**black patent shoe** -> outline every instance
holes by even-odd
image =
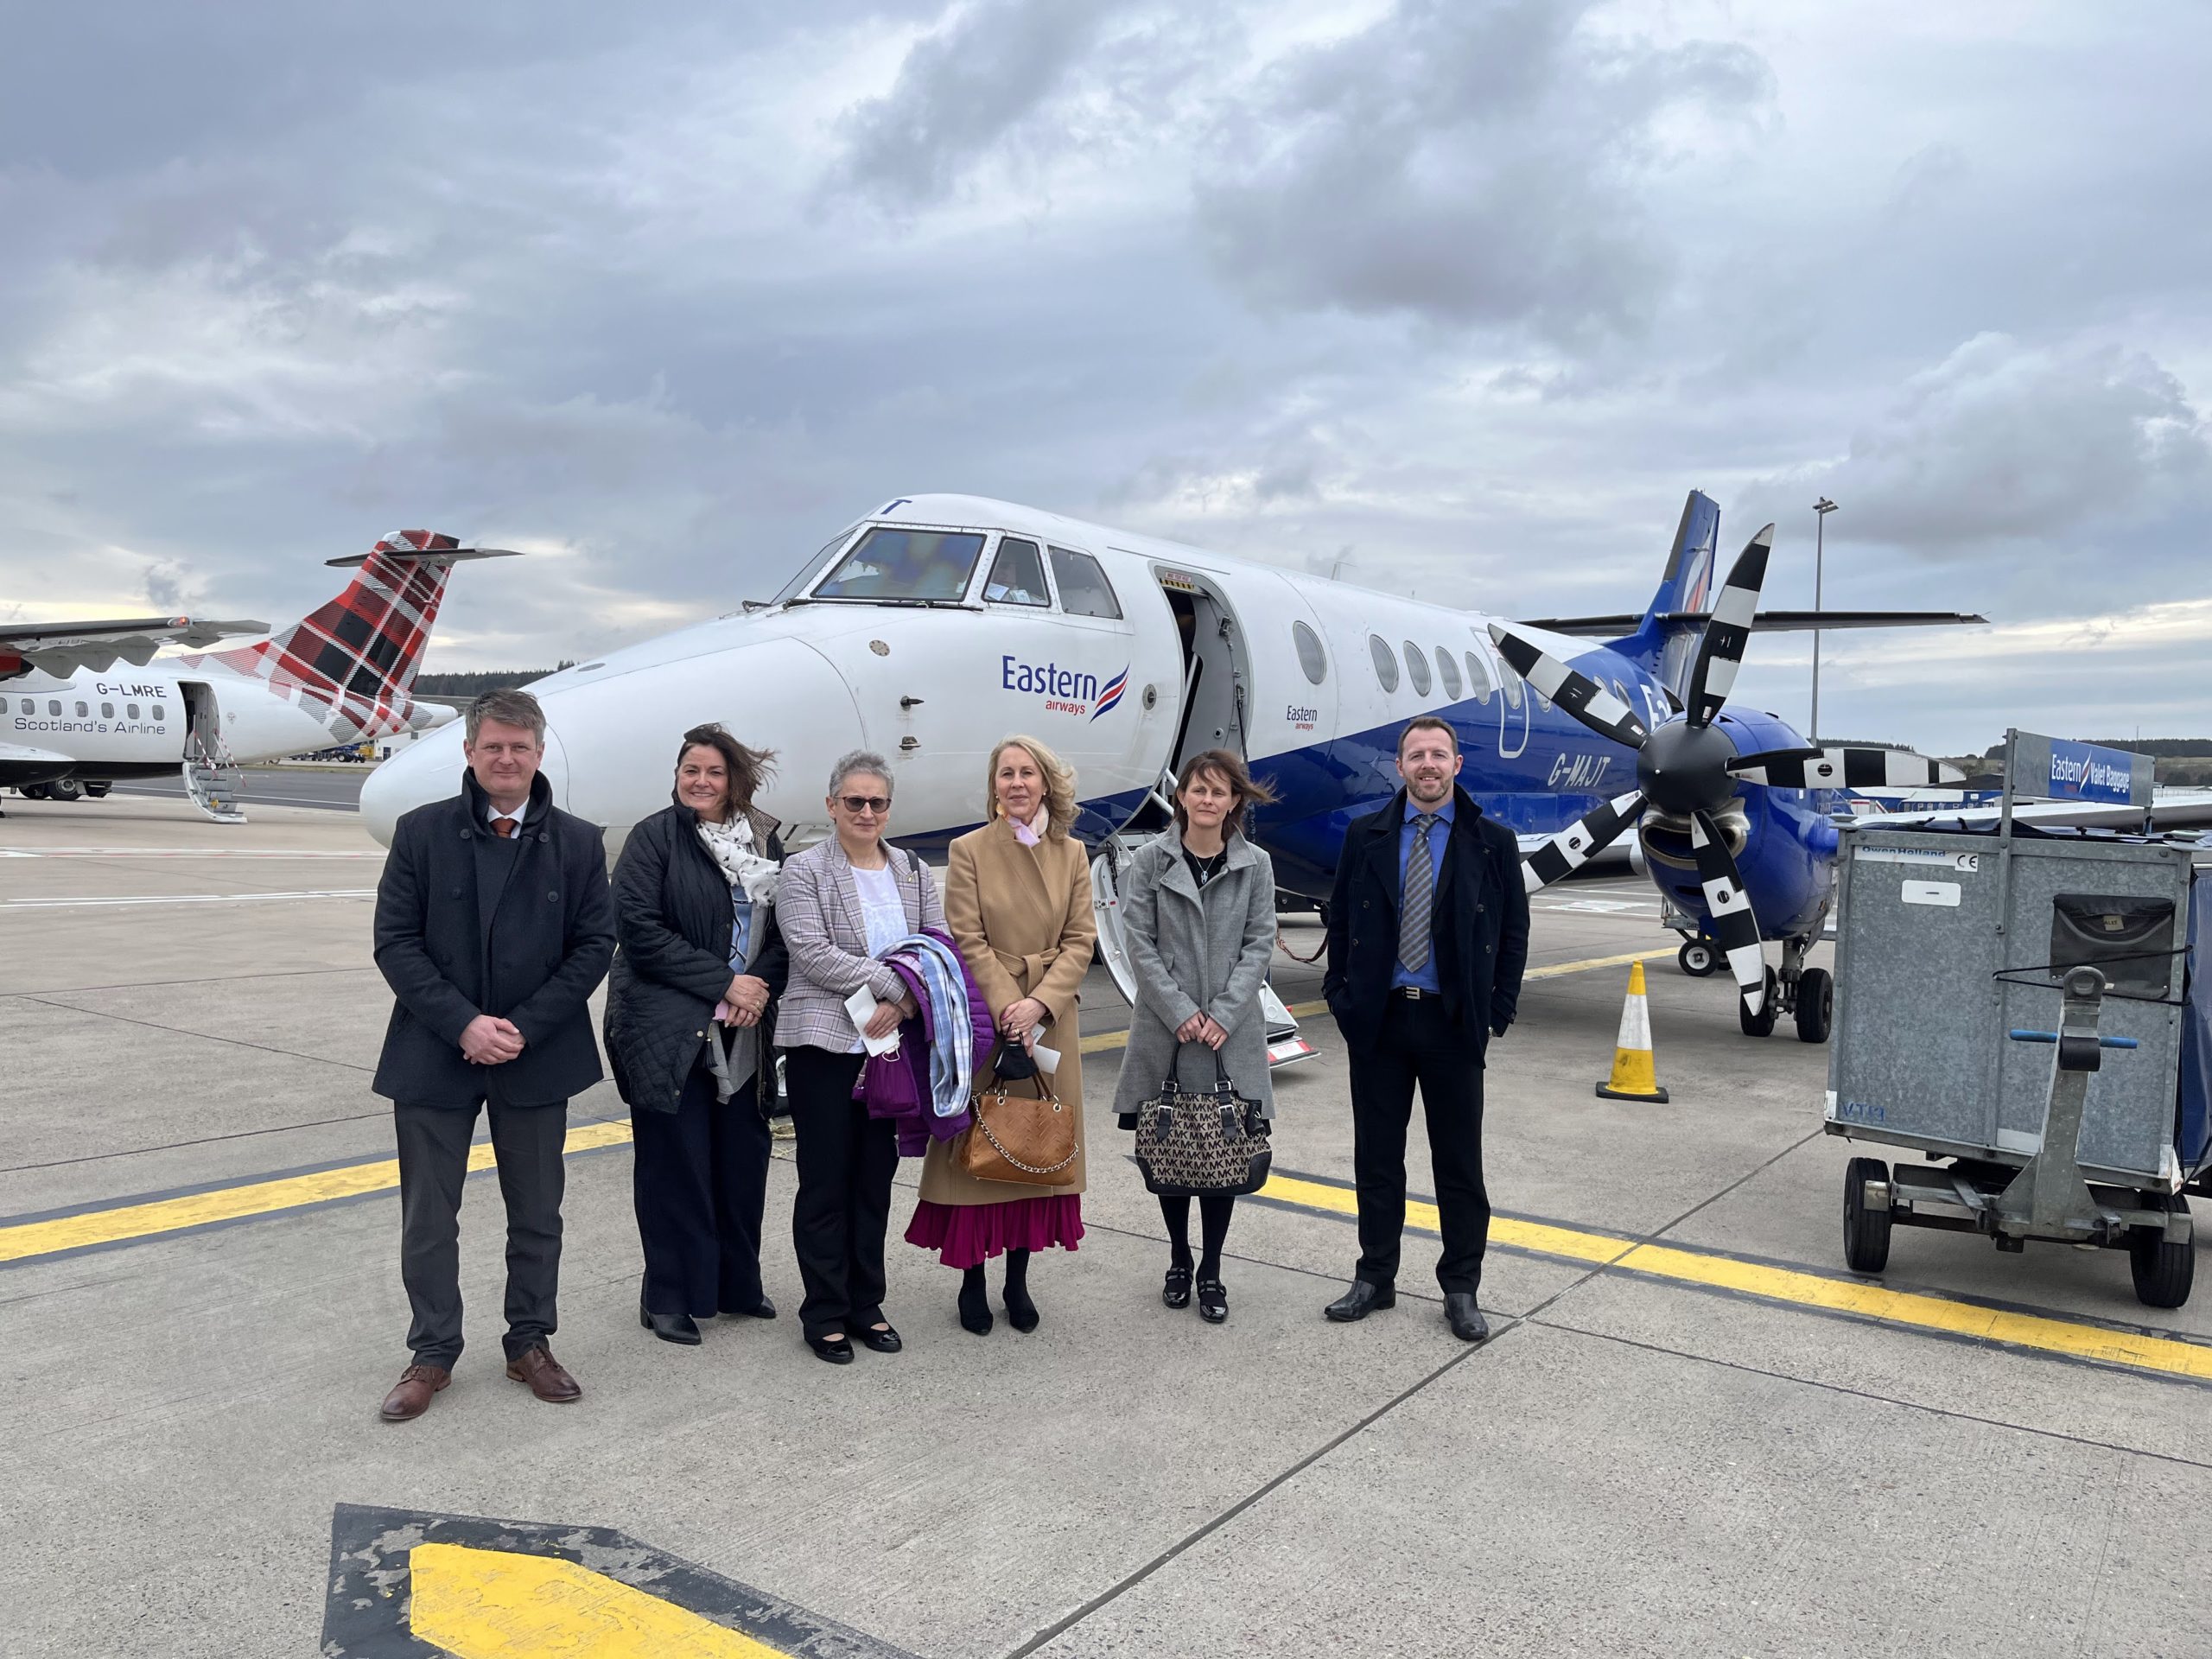
[[[1228,1316],[1228,1306],[1224,1286],[1219,1280],[1198,1280],[1197,1286],[1198,1310],[1203,1319],[1210,1323],[1219,1324],[1225,1322]]]
[[[805,1338],[809,1347],[819,1359],[836,1364],[849,1364],[854,1360],[854,1351],[849,1338],[842,1336],[832,1338],[810,1336]]]
[[[1171,1267],[1165,1275],[1161,1294],[1162,1303],[1170,1309],[1183,1309],[1190,1305],[1192,1282],[1192,1270],[1186,1268]]]
[[[659,1339],[680,1345],[700,1345],[702,1335],[695,1320],[687,1313],[664,1314],[652,1313],[641,1305],[639,1310],[640,1324]]]
[[[903,1350],[903,1342],[896,1329],[886,1324],[881,1329],[872,1328],[864,1329],[858,1333],[861,1343],[872,1351],[887,1354],[896,1354]]]
[[[1369,1313],[1395,1306],[1395,1287],[1380,1286],[1356,1279],[1344,1295],[1325,1308],[1325,1318],[1334,1322],[1354,1322],[1364,1319]]]

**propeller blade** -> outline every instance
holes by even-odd
[[[1786,788],[1912,789],[1964,782],[1964,773],[1943,762],[1907,751],[1853,746],[1783,750],[1738,757],[1726,765],[1729,772],[1745,781]]]
[[[1492,623],[1488,629],[1500,653],[1532,687],[1592,730],[1631,749],[1640,748],[1649,734],[1642,721],[1628,705],[1597,681],[1572,668],[1503,625]]]
[[[1533,893],[1567,876],[1619,836],[1641,814],[1645,800],[1640,791],[1630,791],[1598,807],[1533,851],[1522,864],[1526,891]]]
[[[1735,680],[1757,612],[1775,529],[1770,523],[1751,538],[1738,558],[1712,608],[1694,666],[1687,699],[1688,724],[1700,729],[1709,725],[1723,707]]]
[[[1748,1009],[1756,1016],[1763,1008],[1766,987],[1766,970],[1761,944],[1760,929],[1734,860],[1715,823],[1700,810],[1693,816],[1691,839],[1700,884],[1709,912],[1714,938],[1725,955]]]

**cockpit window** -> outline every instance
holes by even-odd
[[[1059,586],[1062,607],[1070,614],[1120,620],[1122,613],[1108,579],[1094,556],[1054,545],[1050,550],[1054,573]]]
[[[870,529],[814,591],[815,599],[957,602],[963,599],[986,538],[980,533],[878,526]]]
[[[1050,606],[1050,596],[1046,582],[1043,561],[1039,546],[1033,542],[1005,537],[1001,541],[982,593],[986,601],[1041,607]]]
[[[848,525],[806,561],[768,604],[772,606],[783,604],[800,595],[830,557],[852,536],[856,525]]]

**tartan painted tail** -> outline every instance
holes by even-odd
[[[454,562],[503,555],[500,550],[463,548],[453,536],[411,529],[386,534],[367,555],[329,561],[333,566],[359,566],[358,573],[342,593],[296,623],[257,642],[189,660],[217,662],[238,673],[267,682],[272,690],[316,718],[339,743],[408,730],[414,710],[411,687]]]

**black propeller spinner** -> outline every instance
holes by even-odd
[[[1739,787],[1914,786],[1959,780],[1960,774],[1934,760],[1903,751],[1855,747],[1789,749],[1740,756],[1716,721],[1732,690],[1757,613],[1775,529],[1769,524],[1747,543],[1732,568],[1706,623],[1681,710],[1651,731],[1619,697],[1502,624],[1489,629],[1500,652],[1532,686],[1594,732],[1637,750],[1638,788],[1604,804],[1540,847],[1523,862],[1524,883],[1531,892],[1565,877],[1639,821],[1647,804],[1677,820],[1686,819],[1714,941],[1726,955],[1748,1011],[1756,1017],[1764,1004],[1768,982],[1760,927],[1716,815],[1726,808]]]

